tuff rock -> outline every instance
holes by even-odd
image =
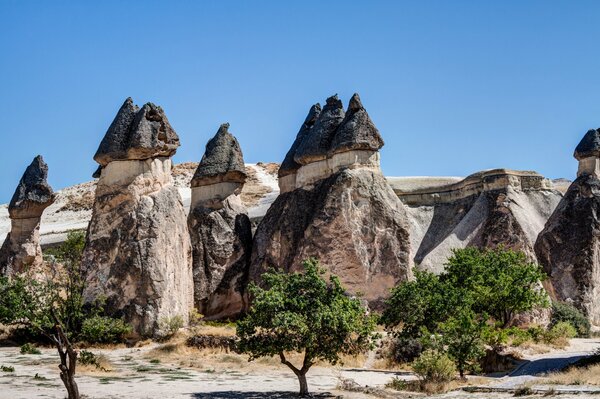
[[[279,182],[281,192],[260,223],[255,234],[249,279],[260,282],[260,275],[270,267],[277,267],[287,271],[301,270],[302,261],[310,257],[316,257],[328,271],[339,276],[343,284],[354,294],[362,293],[371,306],[380,308],[391,287],[400,281],[412,278],[409,229],[405,208],[383,176],[379,167],[379,155],[377,151],[383,143],[378,133],[356,95],[353,99],[346,114],[340,100],[335,96],[329,98],[320,114],[318,104],[312,107],[287,157]]]
[[[83,262],[86,278],[85,300],[90,303],[102,297],[106,302],[104,308],[108,314],[124,318],[140,334],[146,336],[161,336],[161,321],[180,315],[186,324],[193,304],[191,257],[191,247],[183,204],[171,176],[172,163],[170,157],[176,150],[179,140],[160,107],[148,103],[140,109],[127,99],[109,128],[95,157],[96,161],[102,166],[96,189],[92,218],[89,224]]]
[[[248,279],[248,272],[252,243],[251,223],[240,197],[240,193],[246,178],[243,156],[236,138],[227,131],[229,124],[224,124],[206,146],[205,153],[191,181],[192,193],[192,204],[188,218],[188,226],[190,233],[193,251],[194,303],[198,311],[208,319],[236,318],[247,307],[247,295],[245,291]]]
[[[39,267],[43,261],[39,235],[40,220],[44,210],[54,202],[55,196],[52,189],[47,181],[48,167],[41,155],[37,155],[26,169],[17,187],[8,207],[9,215],[11,222],[11,230],[4,241],[0,251],[0,270],[3,275],[11,275]]]

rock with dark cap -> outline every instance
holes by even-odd
[[[600,131],[597,129],[590,129],[584,136],[577,146],[574,152],[574,157],[579,160],[584,158],[593,156],[600,157]]]
[[[230,182],[245,183],[246,175],[243,157],[239,144],[235,137],[228,131],[229,127],[229,123],[223,123],[214,137],[207,143],[204,155],[196,170],[191,182],[191,186],[195,187],[223,182]]]
[[[242,152],[236,138],[228,132],[229,124],[222,124],[215,136],[207,143],[205,153],[191,182],[192,192],[191,208],[188,217],[188,226],[192,245],[193,261],[194,301],[196,309],[208,319],[236,318],[247,307],[247,297],[246,290],[252,242],[251,224],[246,209],[241,200],[240,195],[246,176]]]
[[[334,136],[338,127],[344,119],[344,111],[342,101],[335,95],[330,97],[326,100],[326,104],[323,108],[309,134],[302,141],[295,152],[294,159],[298,164],[304,165],[313,162],[326,159]]]
[[[294,160],[294,157],[298,148],[305,138],[309,136],[310,132],[319,116],[321,112],[321,107],[319,103],[315,103],[310,109],[308,114],[297,135],[295,140],[286,155],[278,171],[278,175],[280,178],[296,172],[301,166],[301,165]]]
[[[114,160],[140,160],[158,157],[171,157],[179,146],[179,138],[171,126],[162,108],[152,103],[145,104],[141,109],[133,103],[132,98],[127,98],[109,127],[94,157],[95,161],[104,166]]]
[[[43,211],[54,202],[55,196],[47,181],[48,167],[39,154],[26,169],[11,200],[8,208],[11,221],[11,231],[7,236],[0,250],[0,268],[5,275],[24,272],[30,268],[34,268],[42,264],[42,253],[39,240],[39,231],[40,221]]]
[[[350,100],[348,109],[342,122],[335,133],[330,147],[329,152],[333,154],[346,151],[355,150],[363,150],[378,151],[384,144],[379,132],[371,120],[367,112],[361,103],[359,95],[355,93]]]

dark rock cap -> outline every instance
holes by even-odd
[[[278,174],[279,178],[293,173],[299,169],[301,165],[294,160],[294,156],[298,148],[304,139],[308,136],[310,131],[314,125],[322,110],[320,104],[316,102],[310,109],[308,114],[297,135],[295,140],[290,149],[287,153],[279,169]]]
[[[376,128],[362,104],[358,93],[355,93],[350,100],[347,112],[344,119],[338,128],[333,138],[329,152],[332,154],[352,150],[367,150],[378,151],[384,144],[384,143],[377,128]]]
[[[246,179],[246,174],[242,151],[237,140],[232,134],[228,132],[229,123],[225,123],[220,126],[218,131],[214,137],[208,141],[205,151],[201,161],[196,170],[191,182],[191,187],[195,187],[223,182],[235,182],[243,184]]]
[[[584,136],[577,146],[574,152],[574,157],[579,160],[586,157],[595,156],[600,156],[600,129],[590,129]]]
[[[43,210],[54,202],[55,197],[52,189],[47,182],[48,168],[41,155],[37,155],[26,169],[17,187],[8,207],[10,218],[15,219],[37,217],[41,216]]]
[[[328,98],[323,109],[310,132],[300,144],[294,156],[294,161],[299,164],[303,165],[326,158],[333,138],[336,130],[344,118],[343,104],[336,95]]]
[[[180,145],[178,136],[171,126],[162,108],[152,103],[145,104],[141,109],[133,103],[132,98],[127,98],[109,127],[93,159],[103,166],[114,160],[140,160],[163,156],[171,157]]]

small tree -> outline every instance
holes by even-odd
[[[370,348],[374,337],[375,317],[368,314],[358,299],[347,296],[337,277],[332,275],[327,282],[324,277],[325,271],[319,267],[318,260],[310,259],[304,262],[305,273],[268,272],[262,275],[266,290],[252,284],[249,291],[253,297],[252,305],[248,313],[237,325],[237,334],[239,338],[239,349],[249,354],[251,360],[265,356],[279,356],[281,362],[290,368],[299,379],[301,397],[308,394],[306,375],[311,366],[318,360],[323,360],[333,364],[340,362],[340,355],[345,354],[351,355],[360,353]],[[295,366],[285,357],[288,352],[304,353],[303,361],[300,367]]]

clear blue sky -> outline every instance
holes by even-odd
[[[594,1],[244,1],[0,1],[0,96],[2,149],[0,159],[0,202],[8,202],[26,165],[40,152],[50,166],[50,181],[55,189],[88,180],[96,167],[92,157],[102,137],[124,99],[130,95],[138,105],[150,101],[161,105],[182,140],[174,161],[199,161],[205,144],[224,120],[231,123],[230,131],[238,137],[247,162],[282,160],[311,104],[337,92],[346,104],[352,92],[359,92],[365,106],[387,142],[382,151],[382,168],[387,175],[465,175],[482,169],[499,167],[536,170],[547,176],[573,178],[577,169],[572,150],[588,128],[600,127],[600,2]]]

